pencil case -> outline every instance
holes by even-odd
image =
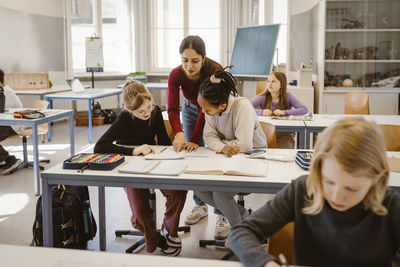
[[[304,170],[308,171],[310,166],[311,161],[313,153],[310,151],[298,151],[296,155],[295,161],[298,166]]]
[[[63,165],[63,169],[80,169],[82,172],[84,169],[101,170],[111,170],[119,165],[124,162],[124,155],[118,154],[109,154],[87,153],[81,153],[64,160]]]

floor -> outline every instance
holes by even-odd
[[[36,204],[38,197],[34,195],[33,182],[33,168],[21,169],[10,175],[0,175],[0,243],[27,246],[32,242],[32,225],[34,220]],[[124,253],[125,249],[140,237],[115,237],[114,231],[118,229],[132,229],[130,222],[131,213],[125,193],[122,188],[106,188],[106,204],[107,252]],[[216,217],[212,212],[213,209],[209,207],[209,216],[204,218],[198,223],[192,226],[190,233],[180,234],[183,244],[183,248],[180,257],[206,258],[218,259],[225,253],[227,249],[214,247],[200,248],[198,244],[198,239],[212,239],[215,225]],[[48,164],[44,164],[46,169],[62,161],[69,156],[69,148],[68,123],[64,121],[54,123],[52,141],[39,144],[39,154],[41,158],[46,158],[52,161]],[[75,127],[75,152],[92,152],[94,146],[88,142],[88,127]],[[252,194],[245,196],[246,207],[254,210],[260,207],[273,197],[272,195]],[[22,140],[18,137],[11,137],[1,143],[10,153],[22,159]],[[89,187],[92,209],[98,223],[97,192],[97,188]],[[184,209],[181,216],[181,224],[184,225],[184,216],[190,211],[194,204],[191,191],[189,191]],[[163,215],[164,199],[157,189],[157,213],[159,226]],[[110,125],[94,126],[93,135],[94,141],[98,140]],[[99,250],[98,234],[88,245],[88,250]],[[28,143],[29,154],[32,155],[32,144],[29,138]],[[161,250],[156,250],[153,254],[162,255]],[[139,253],[147,253],[143,251]]]

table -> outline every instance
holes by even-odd
[[[321,133],[324,129],[340,119],[350,117],[362,117],[367,120],[374,121],[379,125],[387,124],[388,125],[400,125],[400,116],[396,115],[360,115],[338,114],[314,114],[314,121],[304,121],[306,128],[306,148],[310,148],[311,137],[313,133]]]
[[[47,94],[57,93],[62,92],[71,91],[71,89],[69,86],[65,86],[59,85],[60,86],[55,85],[51,88],[44,89],[28,90],[20,90],[18,89],[13,91],[18,95],[26,95],[39,96],[41,100],[44,100],[44,96]]]
[[[13,267],[11,266],[26,267],[34,266],[36,261],[37,266],[46,267],[107,267],[111,266],[116,267],[131,267],[140,266],[163,267],[182,267],[186,266],[197,267],[211,266],[216,267],[242,267],[243,265],[239,262],[191,258],[177,257],[166,257],[155,255],[125,254],[117,253],[104,253],[93,251],[72,249],[50,248],[23,246],[5,245],[0,245],[0,254],[2,266]]]
[[[91,143],[93,142],[92,129],[92,100],[108,97],[115,95],[117,96],[117,109],[119,114],[119,107],[120,105],[119,96],[123,91],[120,89],[87,89],[82,92],[64,92],[47,95],[45,94],[46,100],[50,102],[50,109],[52,106],[52,100],[63,100],[80,101],[78,100],[88,101],[88,114],[89,136],[89,142]],[[49,127],[49,131],[48,138],[51,139],[51,127]]]
[[[69,118],[70,128],[69,126],[70,140],[70,148],[71,156],[74,155],[74,117],[73,119],[74,112],[71,110],[60,110],[56,109],[50,110],[40,110],[47,115],[44,118],[32,119],[21,119],[13,117],[13,111],[24,110],[20,108],[17,109],[11,109],[4,113],[0,113],[0,125],[10,126],[13,125],[18,125],[32,128],[33,152],[34,162],[33,166],[34,170],[34,185],[35,195],[40,195],[39,170],[39,164],[38,141],[38,132],[37,127],[41,124],[48,123],[64,118]]]
[[[104,187],[123,187],[189,190],[223,191],[234,192],[275,193],[293,180],[300,176],[309,174],[298,167],[294,161],[288,162],[268,161],[268,172],[266,177],[256,177],[225,175],[211,175],[189,174],[184,173],[178,176],[164,176],[132,174],[126,174],[118,172],[118,169],[133,161],[137,157],[129,156],[125,156],[126,162],[111,171],[103,171],[87,170],[83,173],[79,173],[75,170],[62,169],[61,163],[41,173],[42,183],[43,237],[44,246],[52,246],[53,242],[52,229],[52,215],[51,211],[52,204],[52,200],[50,192],[52,186],[58,184],[97,186],[99,195],[98,199],[99,203],[99,235],[100,249],[104,250],[106,246],[105,203],[105,191]],[[390,172],[389,185],[400,190],[400,173]],[[400,152],[393,152],[389,154],[400,158]],[[224,157],[222,154],[215,154],[215,158]],[[185,160],[189,161],[194,158],[188,157]]]
[[[271,118],[273,117],[267,116],[258,116],[258,120],[261,122],[266,122],[271,124],[275,126],[277,132],[295,132],[299,135],[297,137],[298,143],[298,148],[302,149],[306,148],[306,128],[303,120],[297,120],[275,119]]]

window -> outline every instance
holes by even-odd
[[[95,36],[101,36],[103,40],[104,72],[114,72],[127,73],[131,71],[134,62],[132,26],[129,9],[130,0],[72,0],[71,21],[71,31],[72,49],[73,69],[74,73],[81,72],[86,72],[85,59],[85,43],[86,37]]]
[[[180,65],[179,47],[181,40],[188,35],[199,35],[205,42],[207,56],[217,61],[220,61],[221,34],[220,11],[220,1],[212,0],[152,0],[150,10],[155,10],[150,15],[150,41],[152,49],[150,54],[151,64],[149,67],[151,71],[165,71]]]

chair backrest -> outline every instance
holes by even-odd
[[[384,135],[386,146],[386,150],[391,151],[400,151],[400,126],[394,125],[379,125]]]
[[[258,95],[266,90],[267,86],[267,81],[257,81],[256,91],[256,95]]]
[[[278,148],[278,146],[276,136],[276,130],[275,126],[269,123],[265,122],[260,122],[260,125],[265,135],[267,140],[268,148]]]
[[[294,251],[294,223],[290,222],[283,227],[268,240],[268,252],[278,259],[279,259],[279,254],[283,254],[284,255],[286,259],[288,264],[292,265],[293,263]]]
[[[369,107],[369,97],[368,93],[364,92],[347,92],[345,98],[345,114],[353,114],[368,115],[370,114]]]
[[[164,123],[167,134],[169,137],[171,141],[171,144],[174,140],[175,136],[171,125],[169,121],[170,120],[164,120]]]

